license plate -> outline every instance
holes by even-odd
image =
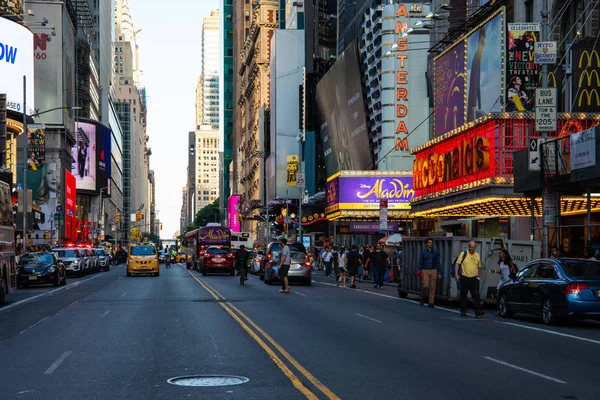
[[[221,258],[215,258],[215,261],[217,262],[221,262],[225,259]]]
[[[29,280],[37,280],[38,277],[36,276],[29,276]]]

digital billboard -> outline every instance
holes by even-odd
[[[74,161],[73,165],[72,172],[76,179],[77,190],[97,192],[96,149],[96,124],[78,121],[76,124],[77,132],[76,136],[77,140],[76,144],[72,149],[72,156]]]
[[[503,75],[500,66],[502,65],[503,31],[503,14],[498,14],[493,18],[470,35],[466,40],[467,56],[467,75],[466,80],[467,90],[466,122],[471,122],[492,112],[498,112],[502,111]]]
[[[34,171],[41,170],[45,165],[45,126],[41,124],[29,124],[27,127],[27,152],[28,160],[27,158],[28,169]]]
[[[464,102],[466,87],[466,43],[462,40],[440,56],[434,60],[434,110],[435,112],[434,135],[438,137],[465,124],[465,104]]]
[[[239,195],[233,195],[229,197],[227,204],[227,217],[228,225],[232,232],[241,232],[241,222],[239,219],[240,204],[241,196]]]
[[[362,87],[362,79],[356,42],[354,40],[339,57],[335,63],[317,85],[316,98],[322,122],[327,121],[327,135],[322,137],[323,143],[329,143],[330,151],[324,154],[326,171],[329,177],[341,170],[361,170],[372,167],[372,157],[366,121]]]
[[[572,83],[574,96],[573,97],[572,112],[591,112],[596,113],[600,108],[600,50],[594,47],[594,42],[579,42],[574,47],[572,61],[573,78]]]
[[[97,188],[99,190],[104,188],[103,193],[106,198],[110,193],[110,182],[112,167],[111,151],[112,147],[111,137],[112,133],[111,129],[105,126],[97,124],[96,129],[96,149],[97,169]]]
[[[24,112],[23,107],[23,77],[26,76],[27,88],[26,98],[27,104],[27,113],[34,108],[35,101],[34,96],[34,66],[33,43],[33,34],[28,28],[18,23],[6,18],[0,18],[0,75],[1,79],[0,86],[0,93],[6,93],[7,109],[21,113]]]
[[[64,213],[65,225],[65,239],[76,239],[76,233],[76,177],[67,170],[65,170],[65,209]]]
[[[540,38],[540,23],[507,23],[507,49],[506,72],[507,76],[506,87],[506,104],[505,111],[512,112],[517,112],[534,111],[535,105],[535,89],[539,86],[539,82],[541,75],[541,65],[534,63],[534,52],[535,42]]]

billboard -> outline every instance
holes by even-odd
[[[492,112],[498,112],[502,110],[503,77],[502,69],[498,67],[502,64],[502,55],[504,31],[503,26],[503,14],[498,14],[493,18],[474,32],[466,39],[467,57],[466,95],[467,93],[466,122],[471,122]]]
[[[72,149],[72,156],[74,161],[73,165],[72,172],[76,179],[77,190],[97,192],[96,147],[96,124],[77,121],[76,125],[77,129],[77,143]],[[87,143],[82,134],[82,133],[88,138]]]
[[[241,223],[239,217],[241,195],[233,195],[229,197],[227,204],[227,217],[228,225],[232,232],[241,232]]]
[[[442,55],[435,59],[434,64],[434,100],[435,122],[434,136],[440,136],[465,124],[465,107],[464,103],[466,87],[466,43],[462,40],[454,46]]]
[[[37,171],[42,169],[45,165],[45,126],[41,124],[31,124],[27,126],[27,154],[28,158],[27,162],[29,170]]]
[[[418,153],[415,160],[413,170],[414,187],[417,197],[437,193],[463,185],[471,183],[495,176],[497,160],[495,158],[497,129],[476,129],[464,132],[440,143],[434,145]]]
[[[111,129],[103,125],[98,124],[96,127],[96,149],[97,169],[96,173],[97,177],[97,186],[98,190],[105,188],[103,192],[105,195],[110,195],[110,183],[112,163],[111,155],[112,145],[111,139],[112,133]]]
[[[27,83],[26,100],[28,110],[32,110],[35,104],[34,93],[34,66],[33,43],[33,35],[31,31],[24,26],[7,18],[0,18],[0,77],[2,77],[0,84],[0,93],[5,93],[7,96],[7,110],[15,111],[20,113],[24,112],[23,107],[23,76],[25,76]]]
[[[70,239],[76,239],[76,233],[76,177],[67,170],[65,170],[65,212],[64,216],[65,222],[65,238]]]
[[[326,211],[329,213],[336,210],[379,210],[380,206],[380,200],[388,200],[388,210],[406,210],[410,208],[410,201],[415,195],[413,188],[413,177],[398,174],[393,171],[387,171],[387,175],[379,175],[339,176],[330,180],[327,185],[327,200]]]
[[[329,143],[330,151],[324,154],[325,164],[327,175],[331,176],[341,170],[362,170],[371,166],[373,161],[371,152],[364,107],[360,66],[357,46],[354,40],[339,57],[335,63],[317,85],[316,98],[322,122],[327,121],[327,135],[322,137],[323,143]]]
[[[288,155],[286,159],[287,164],[287,168],[286,181],[288,186],[296,186],[297,176],[299,169],[299,155]]]
[[[506,87],[506,104],[505,111],[514,112],[534,111],[535,105],[535,89],[539,86],[539,82],[541,75],[541,65],[534,63],[534,52],[535,42],[540,38],[540,23],[508,23],[507,34],[507,49],[506,72],[507,76]]]
[[[572,61],[573,78],[572,82],[574,95],[572,107],[572,112],[597,112],[600,108],[600,50],[594,48],[594,42],[579,42],[574,47]]]

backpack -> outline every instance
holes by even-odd
[[[352,251],[348,253],[347,258],[347,266],[350,267],[357,267],[359,264],[359,257],[360,257],[358,253],[354,251]]]
[[[461,255],[459,254],[454,260],[451,266],[452,276],[455,276],[455,267],[457,263],[459,258]],[[464,262],[465,259],[467,254],[467,251],[464,251],[460,254],[462,254],[461,265],[463,261]],[[460,276],[462,276],[462,269],[463,268],[459,267],[458,274]]]

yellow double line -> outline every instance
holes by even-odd
[[[188,270],[187,271],[230,315],[259,345],[269,356],[275,364],[285,375],[290,380],[294,387],[304,394],[307,399],[315,400],[320,398],[307,388],[303,383],[277,354],[266,342],[268,342],[275,349],[301,374],[330,400],[340,400],[340,398],[336,395],[300,364],[280,345],[269,335],[240,310],[236,307],[215,289],[206,283],[202,281]]]

